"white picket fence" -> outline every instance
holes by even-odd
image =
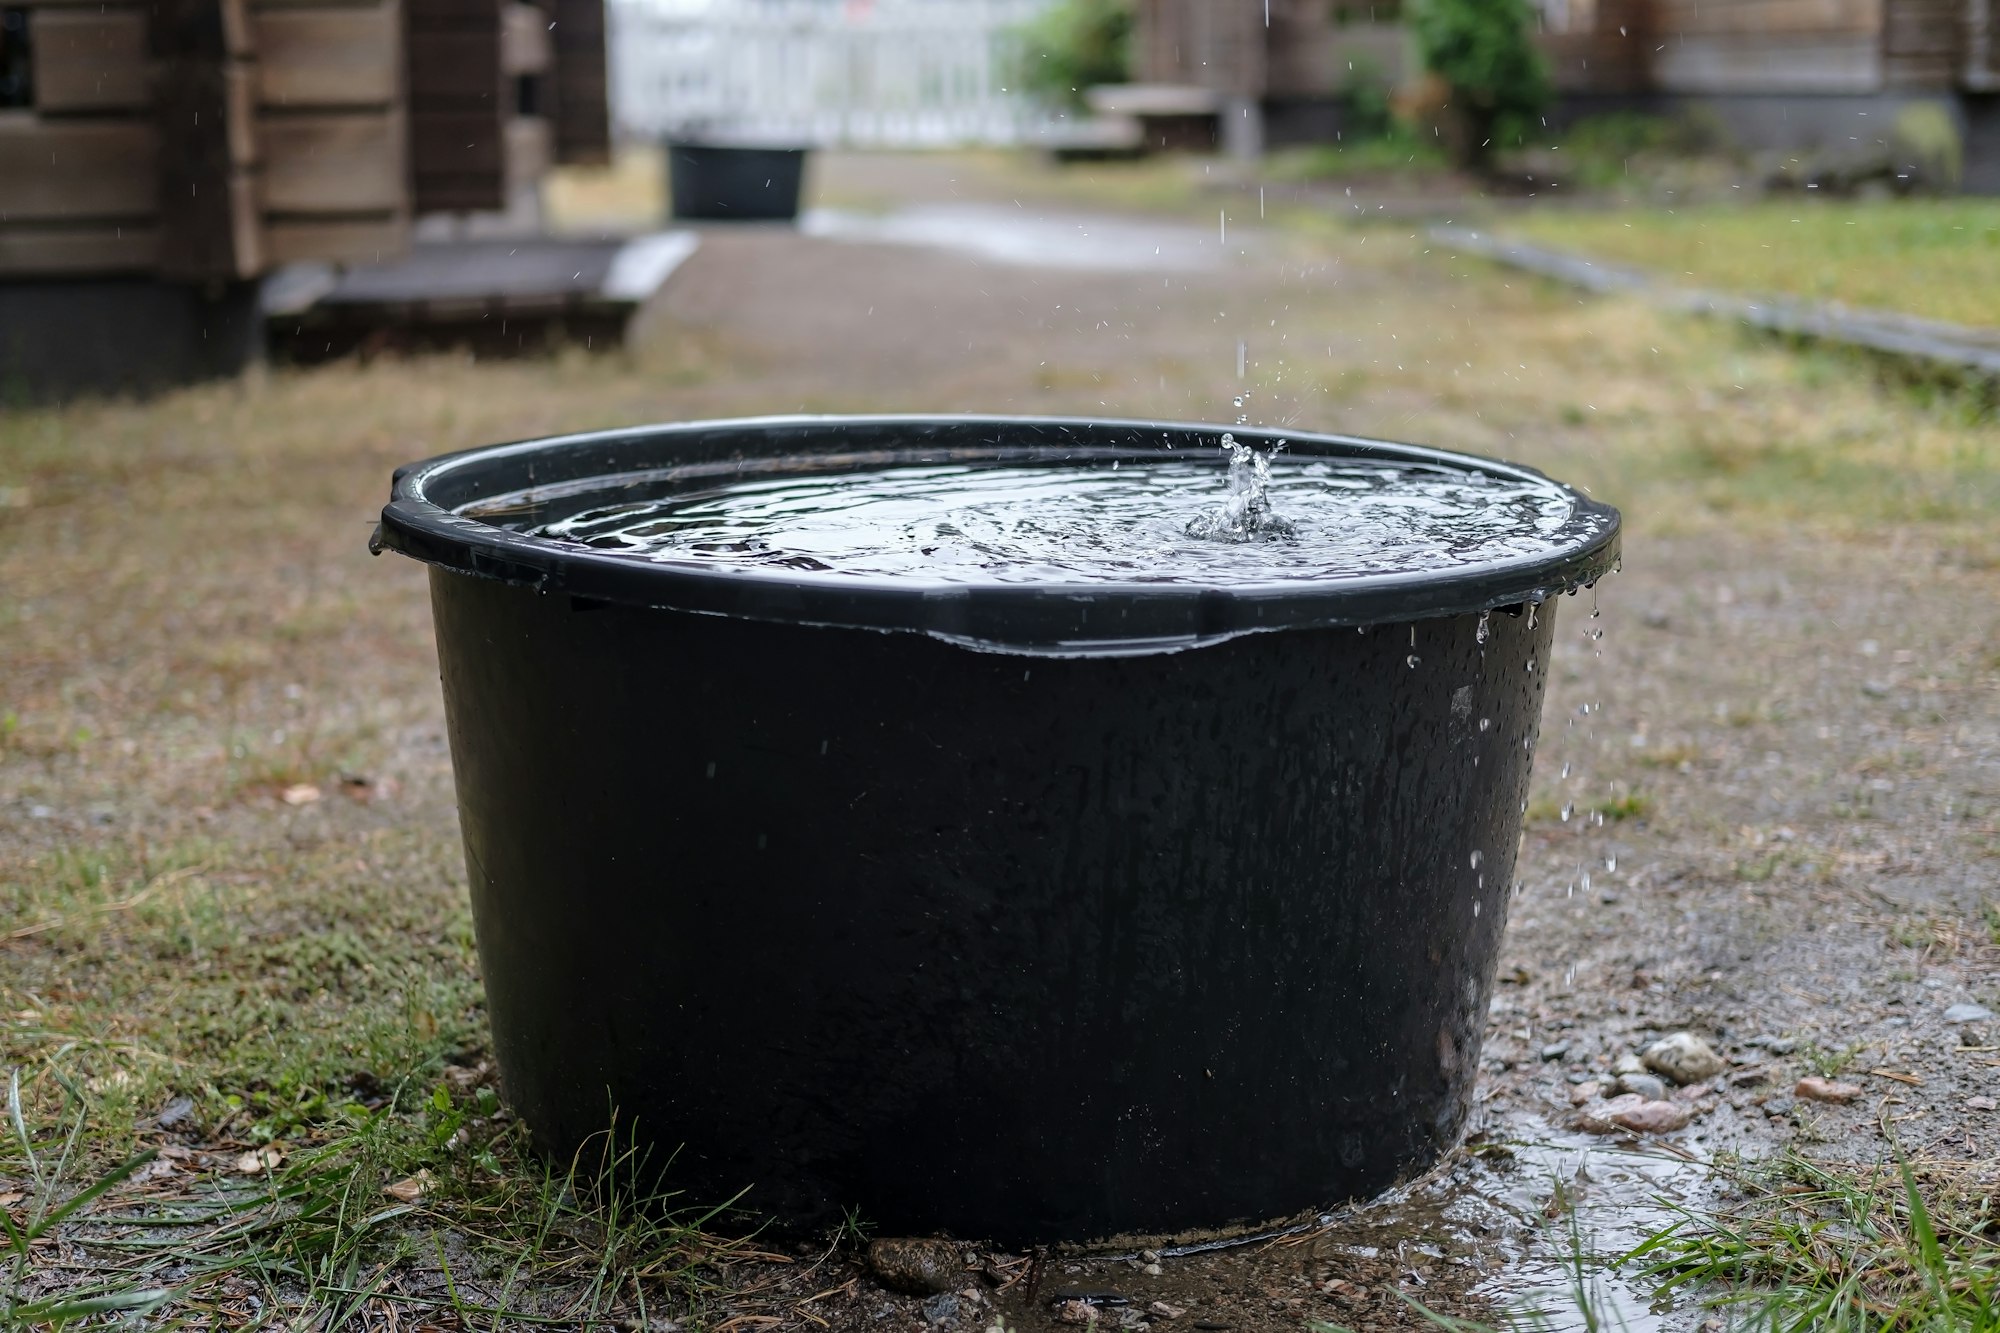
[[[1007,85],[1012,32],[1049,5],[1048,0],[611,0],[609,6],[612,113],[621,133],[648,137],[687,132],[833,146],[909,147],[1018,142],[1043,118],[1038,108]]]

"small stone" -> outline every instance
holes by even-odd
[[[964,1263],[958,1246],[951,1242],[933,1238],[884,1238],[871,1242],[867,1255],[868,1268],[885,1287],[915,1295],[929,1295],[950,1292],[960,1285],[964,1276]]]
[[[1634,1074],[1646,1072],[1646,1066],[1637,1054],[1627,1052],[1617,1057],[1611,1069],[1614,1075]]]
[[[235,1169],[240,1175],[260,1175],[273,1171],[283,1163],[285,1155],[277,1146],[268,1146],[241,1154],[234,1162]]]
[[[1645,1066],[1677,1084],[1692,1084],[1718,1075],[1727,1068],[1726,1064],[1705,1041],[1691,1033],[1683,1031],[1672,1034],[1648,1046],[1642,1054]]]
[[[1678,1088],[1673,1094],[1673,1099],[1683,1101],[1693,1102],[1709,1096],[1712,1091],[1712,1085],[1706,1081]]]
[[[1095,1306],[1083,1300],[1072,1299],[1061,1302],[1055,1309],[1055,1318],[1060,1322],[1068,1324],[1086,1325],[1094,1323],[1098,1317],[1098,1312]]]
[[[1994,1098],[1983,1096],[1973,1096],[1967,1098],[1964,1105],[1967,1110],[1982,1111],[1994,1111],[2000,1103],[1996,1103]]]
[[[1641,1100],[1637,1104],[1614,1111],[1609,1118],[1620,1127],[1637,1132],[1663,1134],[1684,1128],[1692,1118],[1692,1110],[1688,1106],[1665,1101]]]
[[[933,1295],[922,1302],[923,1317],[932,1325],[941,1325],[949,1323],[956,1319],[960,1313],[961,1297],[954,1293],[947,1292]]]
[[[1794,1096],[1832,1104],[1846,1104],[1860,1096],[1863,1089],[1855,1085],[1837,1082],[1819,1077],[1810,1076],[1800,1079],[1793,1089]]]
[[[1796,1048],[1796,1042],[1792,1039],[1766,1034],[1761,1034],[1750,1038],[1743,1044],[1750,1047],[1763,1049],[1775,1056],[1790,1055]]]
[[[1643,1104],[1645,1099],[1629,1095],[1622,1095],[1580,1111],[1574,1122],[1576,1127],[1586,1132],[1598,1134],[1616,1134],[1621,1128],[1614,1116]]]
[[[1157,1251],[1148,1249],[1140,1251],[1139,1256],[1142,1262],[1147,1264],[1158,1263],[1161,1258],[1161,1254]]]
[[[1163,1275],[1163,1268],[1161,1264],[1154,1262],[1143,1265],[1140,1271],[1148,1276],[1158,1277]]]
[[[1961,1024],[1991,1020],[1995,1016],[1990,1009],[1975,1003],[1960,1003],[1948,1007],[1944,1013],[1944,1021],[1949,1024]]]
[[[1545,1062],[1562,1060],[1569,1053],[1570,1047],[1568,1043],[1555,1043],[1540,1047],[1540,1058]]]
[[[1740,1087],[1752,1086],[1768,1079],[1768,1070],[1761,1066],[1756,1066],[1737,1070],[1731,1074],[1729,1081],[1733,1086]]]
[[[1657,1101],[1666,1099],[1669,1090],[1664,1080],[1652,1073],[1629,1073],[1620,1075],[1615,1084],[1616,1091],[1623,1094],[1632,1094],[1647,1100]]]
[[[1186,1314],[1186,1309],[1165,1301],[1154,1301],[1147,1308],[1147,1313],[1157,1318],[1170,1321],[1180,1318]]]
[[[421,1169],[414,1175],[383,1187],[383,1193],[404,1203],[413,1203],[435,1188],[436,1181],[429,1169]]]
[[[1579,1107],[1597,1099],[1603,1090],[1601,1084],[1595,1081],[1586,1081],[1575,1086],[1570,1090],[1569,1099],[1571,1105]]]

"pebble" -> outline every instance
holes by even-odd
[[[1636,1104],[1613,1112],[1609,1117],[1615,1125],[1637,1132],[1664,1134],[1684,1128],[1692,1119],[1692,1108],[1684,1104],[1655,1100],[1641,1100]]]
[[[925,1300],[922,1305],[925,1320],[934,1325],[941,1325],[951,1322],[957,1318],[960,1312],[961,1298],[954,1293],[940,1293]]]
[[[1546,1062],[1562,1060],[1569,1053],[1570,1047],[1568,1043],[1556,1043],[1543,1046],[1540,1050],[1540,1058]]]
[[[1148,1276],[1158,1277],[1163,1275],[1163,1268],[1158,1262],[1148,1263],[1143,1265],[1140,1271]]]
[[[928,1295],[949,1292],[961,1285],[965,1275],[963,1259],[957,1246],[951,1242],[933,1238],[885,1238],[872,1241],[867,1252],[868,1268],[884,1286],[911,1294]]]
[[[1597,1099],[1603,1091],[1602,1085],[1595,1081],[1587,1081],[1570,1088],[1569,1101],[1572,1106],[1580,1107]]]
[[[1677,1084],[1692,1084],[1718,1075],[1727,1068],[1726,1063],[1705,1041],[1691,1033],[1683,1031],[1672,1034],[1649,1045],[1642,1054],[1643,1065]]]
[[[1948,1007],[1944,1013],[1944,1021],[1949,1024],[1959,1024],[1988,1021],[1995,1016],[1990,1009],[1976,1003],[1960,1003]]]
[[[1619,1132],[1620,1127],[1613,1118],[1616,1114],[1642,1104],[1643,1099],[1629,1095],[1622,1095],[1583,1110],[1576,1118],[1576,1127],[1590,1133],[1611,1134]]]
[[[1186,1314],[1186,1309],[1165,1301],[1154,1301],[1146,1308],[1149,1314],[1161,1319],[1170,1321],[1180,1318]]]
[[[2000,1106],[1994,1098],[1983,1096],[1974,1096],[1966,1099],[1964,1105],[1967,1110],[1992,1111]]]
[[[1095,1322],[1098,1317],[1098,1309],[1087,1301],[1072,1299],[1061,1302],[1055,1309],[1055,1318],[1061,1323],[1087,1325]]]
[[[1794,1039],[1762,1034],[1748,1039],[1744,1044],[1749,1047],[1760,1048],[1776,1056],[1789,1055],[1795,1051],[1797,1044]]]
[[[1650,1101],[1658,1101],[1667,1099],[1669,1090],[1664,1080],[1652,1073],[1630,1073],[1620,1075],[1616,1083],[1616,1092],[1635,1095]]]
[[[1617,1058],[1612,1067],[1613,1075],[1623,1075],[1629,1073],[1642,1073],[1646,1072],[1645,1064],[1637,1054],[1627,1052]]]
[[[1827,1103],[1843,1105],[1852,1101],[1862,1094],[1863,1089],[1856,1085],[1842,1083],[1819,1077],[1809,1076],[1800,1079],[1793,1089],[1794,1096]]]

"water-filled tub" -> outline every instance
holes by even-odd
[[[1222,492],[1217,427],[1045,419],[783,418],[618,431],[478,449],[400,469],[377,543],[427,562],[478,942],[504,1091],[547,1151],[565,1156],[619,1112],[693,1201],[736,1195],[785,1229],[812,1229],[854,1208],[888,1234],[943,1230],[1016,1244],[1225,1228],[1371,1194],[1428,1165],[1455,1140],[1469,1106],[1540,711],[1556,596],[1593,583],[1617,560],[1618,514],[1527,469],[1406,446],[1290,432],[1278,468],[1311,462],[1474,479],[1538,497],[1539,541],[1388,572],[1189,579],[1146,552],[1113,575],[862,572],[613,549],[539,534],[582,508],[881,468],[1138,467],[1207,458]],[[1267,448],[1280,433],[1236,429],[1244,443]]]

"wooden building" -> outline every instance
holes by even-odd
[[[45,350],[81,336],[85,361],[135,357],[130,380],[184,378],[170,365],[149,373],[142,347],[128,354],[106,318],[126,300],[151,344],[215,340],[211,325],[254,326],[254,280],[277,266],[303,260],[375,262],[404,252],[417,213],[506,209],[555,162],[604,161],[609,151],[602,0],[0,0],[0,389],[9,376],[33,393],[64,378]]]
[[[1936,101],[1949,108],[1967,142],[1967,186],[2000,192],[2000,0],[1539,0],[1542,42],[1567,116],[1612,107],[1657,110],[1698,103],[1753,146],[1802,147],[1845,140],[1864,121],[1916,101]],[[1372,67],[1396,81],[1416,74],[1398,0],[1268,0],[1193,0],[1138,0],[1134,79],[1141,83],[1195,84],[1260,104],[1270,143],[1330,139],[1340,128],[1342,89],[1358,68]]]

